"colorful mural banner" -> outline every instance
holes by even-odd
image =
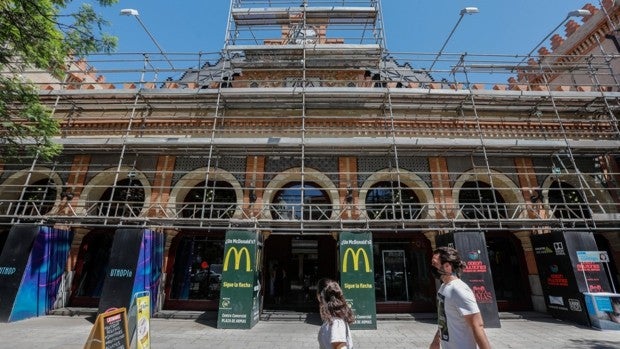
[[[143,238],[141,243],[133,289],[133,294],[149,292],[150,296],[150,309],[156,309],[158,292],[162,274],[164,252],[165,238],[164,233],[151,230],[143,230]]]
[[[351,326],[352,329],[377,329],[376,316],[376,312],[373,249],[372,240],[372,234],[368,232],[344,232],[340,234],[339,246],[340,258],[340,283],[347,301],[353,310],[355,315],[356,320]]]
[[[48,227],[29,224],[12,226],[0,259],[0,322],[15,321],[44,315],[53,308],[66,266],[69,251],[73,237],[73,232]]]
[[[235,329],[250,329],[259,321],[259,298],[260,286],[258,280],[258,251],[259,247],[258,234],[253,231],[228,231],[226,234],[221,287],[220,302],[218,314],[218,328]]]
[[[163,233],[144,229],[119,229],[115,233],[110,255],[109,265],[105,279],[99,305],[99,313],[103,313],[108,309],[121,307],[130,308],[133,295],[140,292],[149,291],[151,295],[151,308],[155,310],[160,279],[162,271],[164,239]]]

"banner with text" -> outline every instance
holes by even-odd
[[[484,320],[484,324],[486,328],[500,328],[501,326],[492,276],[492,270],[490,269],[488,255],[484,233],[480,232],[460,232],[454,233],[444,234],[437,236],[437,246],[446,246],[456,248],[459,252],[461,258],[466,264],[465,268],[462,270],[461,279],[470,286],[475,295],[479,307]]]
[[[588,261],[579,261],[578,251],[598,251],[594,235],[590,232],[554,232],[546,234],[534,235],[531,238],[543,293],[548,311],[555,317],[585,325],[590,325],[583,293],[592,292],[608,292],[610,287],[608,280],[600,263]]]
[[[52,308],[57,297],[74,233],[70,231],[56,229],[49,227],[29,224],[21,225],[11,227],[4,249],[0,255],[0,322],[12,322],[32,317],[46,315]]]
[[[109,265],[107,270],[99,303],[98,314],[103,313],[110,309],[119,308],[123,307],[129,309],[131,305],[132,299],[134,292],[134,282],[136,277],[142,240],[144,233],[142,229],[118,229],[115,234],[110,254]]]
[[[258,282],[258,270],[257,266],[259,262],[257,259],[259,246],[257,233],[253,231],[227,231],[225,239],[225,243],[220,300],[218,315],[218,328],[235,329],[250,329],[259,321],[259,296],[260,286]]]
[[[376,310],[373,254],[372,234],[365,232],[344,232],[340,234],[339,248],[340,258],[340,283],[347,301],[351,307],[355,314],[355,321],[351,326],[352,329],[376,329]]]

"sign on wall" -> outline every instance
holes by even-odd
[[[340,283],[347,301],[351,307],[355,315],[355,321],[351,326],[352,329],[377,329],[376,314],[375,291],[372,234],[368,232],[344,232],[340,234]]]

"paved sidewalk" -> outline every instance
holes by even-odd
[[[227,330],[217,329],[215,320],[211,317],[201,319],[155,318],[151,320],[151,348],[176,348],[180,349],[207,348],[277,349],[282,348],[317,348],[318,317],[314,314],[300,320],[277,320],[261,321],[252,330]],[[534,348],[554,349],[582,348],[603,349],[620,348],[620,331],[600,331],[553,319],[543,314],[510,316],[501,320],[502,328],[486,329],[494,348]],[[82,316],[63,316],[51,315],[10,323],[0,324],[0,348],[64,348],[83,348],[92,327],[92,317]],[[357,349],[373,348],[392,349],[428,348],[428,344],[434,335],[436,327],[434,318],[427,318],[393,320],[388,316],[378,321],[378,330],[353,330],[353,338]]]

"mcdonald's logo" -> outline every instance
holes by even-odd
[[[245,253],[246,260],[246,271],[249,272],[251,271],[251,262],[250,253],[247,247],[245,247],[238,249],[234,246],[229,248],[224,260],[223,271],[227,271],[229,266],[230,259],[231,253],[234,254],[234,258],[235,262],[234,267],[235,270],[239,270],[242,258]]]
[[[360,257],[363,256],[365,265],[365,270],[368,274],[371,272],[369,259],[368,255],[364,249],[360,247],[355,251],[351,248],[347,248],[344,253],[343,258],[342,272],[347,272],[348,260],[349,253],[353,261],[353,270],[358,271],[359,269],[359,265]]]

